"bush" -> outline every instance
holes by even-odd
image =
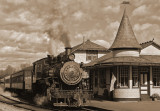
[[[152,93],[152,98],[159,98],[159,94],[155,93],[153,95]]]

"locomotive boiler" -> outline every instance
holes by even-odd
[[[81,64],[79,64],[74,61],[75,55],[71,53],[71,48],[66,48],[66,49],[65,53],[59,54],[58,56],[54,57],[52,55],[48,55],[48,57],[44,59],[37,61],[33,63],[33,72],[36,79],[34,84],[33,87],[34,91],[33,92],[44,95],[46,95],[49,101],[55,106],[69,106],[73,107],[82,106],[86,105],[86,102],[90,99],[91,95],[91,91],[89,89],[88,83],[88,79],[82,77],[87,73],[81,68]]]

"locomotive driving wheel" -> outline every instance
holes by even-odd
[[[64,65],[60,71],[60,76],[63,82],[69,85],[74,85],[80,82],[82,78],[82,69],[81,69],[79,64],[75,62],[71,61],[64,64]]]

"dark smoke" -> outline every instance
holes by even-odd
[[[60,40],[64,43],[65,47],[71,47],[70,42],[70,38],[68,37],[68,33],[66,32],[64,32],[61,36]]]

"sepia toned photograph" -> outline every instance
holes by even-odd
[[[0,111],[159,111],[160,109],[160,0],[0,0]]]

